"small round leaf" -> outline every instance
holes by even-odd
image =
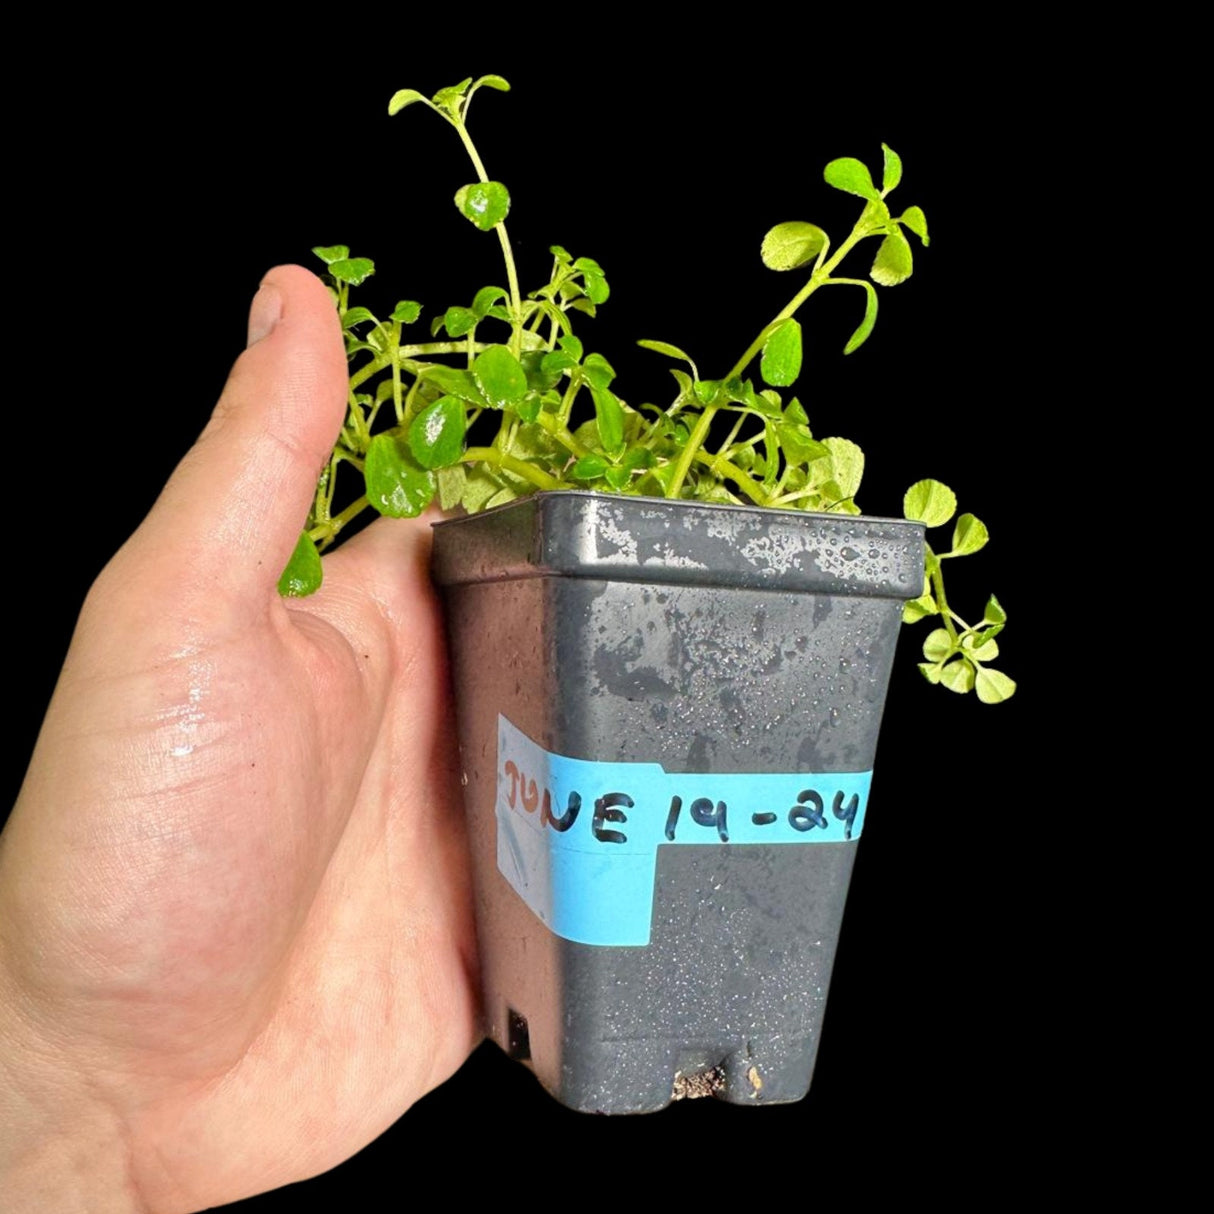
[[[327,265],[348,258],[350,249],[346,246],[339,245],[327,247],[314,247],[311,251]]]
[[[973,666],[962,658],[958,659],[945,665],[941,671],[940,682],[949,689],[960,694],[967,693],[973,688],[975,679]]]
[[[480,230],[488,231],[506,218],[510,208],[510,197],[506,188],[501,182],[476,182],[463,187],[455,194],[455,204],[462,214]]]
[[[815,224],[794,221],[778,224],[765,235],[761,248],[761,258],[768,268],[779,271],[791,270],[810,263],[830,242],[825,232]]]
[[[979,551],[989,541],[989,534],[985,525],[971,513],[965,513],[958,518],[954,529],[952,555],[967,555]]]
[[[473,362],[471,372],[477,385],[490,407],[505,408],[517,404],[526,394],[528,386],[524,369],[507,347],[497,345],[488,347]]]
[[[880,201],[880,195],[873,185],[870,172],[862,162],[853,158],[841,158],[829,162],[824,171],[824,180],[834,188],[874,201]]]
[[[374,263],[368,258],[344,258],[329,263],[329,272],[339,281],[354,285],[359,285],[372,275],[375,271]]]
[[[301,535],[293,552],[278,582],[278,593],[285,597],[305,597],[319,589],[323,578],[323,567],[319,551],[306,530]]]
[[[792,385],[801,372],[802,352],[801,325],[793,318],[787,318],[772,331],[764,344],[760,370],[761,376],[766,383],[775,387]]]
[[[878,249],[870,274],[874,281],[883,286],[897,285],[910,277],[913,271],[913,257],[911,247],[900,229],[895,228],[882,242]]]
[[[465,404],[454,396],[446,395],[417,415],[410,425],[408,433],[409,449],[420,466],[427,469],[445,468],[457,463],[463,453],[466,428]]]
[[[923,655],[929,662],[940,663],[954,653],[953,643],[946,629],[940,628],[932,631],[925,640],[923,646]]]
[[[1008,700],[1016,691],[1016,682],[999,671],[983,667],[978,670],[976,678],[976,687],[979,700],[984,703],[993,704]]]
[[[433,473],[417,465],[402,434],[389,432],[375,436],[369,444],[364,467],[367,499],[380,514],[390,517],[415,517],[429,504],[435,493],[435,481]]]
[[[924,479],[911,486],[904,496],[904,516],[909,520],[922,522],[929,527],[941,526],[952,518],[956,510],[956,497],[952,490],[937,480]]]

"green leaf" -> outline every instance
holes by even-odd
[[[977,662],[990,662],[997,659],[999,652],[997,642],[992,638],[970,634],[963,638],[962,647],[966,655]]]
[[[505,186],[499,182],[490,181],[473,183],[460,188],[455,195],[455,205],[466,218],[482,231],[490,230],[505,219],[510,209],[510,196]]]
[[[369,258],[345,258],[329,263],[329,272],[339,281],[358,286],[374,273],[374,264]]]
[[[608,388],[592,385],[591,390],[594,403],[598,432],[603,449],[611,455],[617,452],[624,446],[624,417],[622,408],[618,399]]]
[[[939,684],[941,677],[941,668],[938,663],[918,663],[918,669],[931,684]]]
[[[477,291],[472,304],[472,310],[478,318],[483,319],[500,299],[507,298],[507,293],[503,288],[488,286]]]
[[[604,475],[607,482],[611,489],[617,492],[622,492],[631,481],[633,475],[628,467],[610,465],[606,469]]]
[[[917,206],[912,206],[906,210],[897,221],[904,225],[917,235],[926,248],[930,243],[925,215],[921,208]]]
[[[446,513],[461,504],[466,488],[467,474],[464,464],[456,464],[439,470],[435,473],[440,507]]]
[[[468,77],[458,84],[441,89],[433,96],[432,101],[434,105],[448,111],[453,116],[457,115],[460,101],[472,82],[472,78]]]
[[[492,496],[484,505],[484,509],[491,509],[508,503],[517,499],[520,495],[520,491],[511,486],[505,486]]]
[[[506,408],[516,404],[524,398],[528,386],[524,369],[507,347],[500,345],[487,347],[473,362],[471,372],[486,401],[494,408]]]
[[[419,318],[421,311],[421,306],[419,302],[410,300],[402,300],[397,303],[389,319],[405,324],[412,324]]]
[[[993,594],[988,601],[984,613],[983,619],[985,623],[995,625],[1004,625],[1007,619],[1006,613]]]
[[[991,704],[1002,702],[1010,698],[1016,691],[1016,682],[999,671],[983,667],[976,672],[976,687],[979,700],[984,703]]]
[[[871,278],[879,284],[887,287],[899,284],[911,276],[913,269],[913,256],[911,247],[900,229],[895,228],[881,243],[870,272]]]
[[[311,251],[327,265],[347,259],[349,255],[349,247],[342,245],[326,247],[314,247]]]
[[[987,544],[989,536],[986,526],[972,514],[966,513],[958,517],[954,531],[951,555],[955,556],[975,553]]]
[[[946,629],[939,628],[932,631],[925,640],[923,644],[923,655],[929,661],[937,663],[944,661],[955,652],[953,643]]]
[[[543,374],[554,377],[553,382],[563,373],[570,371],[578,365],[576,360],[564,351],[558,350],[542,355],[541,366]]]
[[[350,329],[358,324],[376,320],[374,316],[369,309],[359,306],[347,310],[341,317],[343,328]]]
[[[942,525],[952,518],[956,510],[956,497],[952,490],[940,482],[930,479],[918,481],[908,489],[904,497],[904,516],[910,521],[921,521],[931,528]]]
[[[878,297],[876,291],[869,282],[862,283],[866,293],[865,313],[861,323],[849,339],[844,349],[844,355],[851,354],[867,340],[873,330],[878,310]]]
[[[695,398],[701,404],[706,406],[712,403],[720,387],[720,380],[696,380],[693,385]]]
[[[391,517],[415,517],[428,505],[435,493],[435,481],[432,473],[418,465],[410,452],[404,434],[389,432],[373,437],[368,447],[364,469],[367,497],[371,505],[381,514]]]
[[[596,353],[592,353],[585,358],[583,365],[583,374],[593,388],[607,389],[616,377],[616,372],[603,355]]]
[[[775,427],[780,446],[791,465],[803,465],[817,459],[829,457],[831,453],[826,445],[813,439],[807,425],[794,423],[782,422]]]
[[[419,465],[427,469],[444,468],[456,464],[463,453],[466,424],[465,406],[462,401],[448,394],[416,415],[409,427],[408,440],[410,450]]]
[[[858,491],[863,475],[865,464],[865,458],[862,449],[855,443],[847,439],[836,437],[828,437],[822,441],[830,452],[832,462],[833,478],[838,484],[841,498],[853,498]]]
[[[502,482],[485,466],[479,466],[466,474],[466,485],[460,504],[467,513],[475,513],[485,508],[488,502],[494,498],[502,489]]]
[[[902,176],[902,160],[888,145],[882,143],[883,157],[883,177],[882,196],[886,195],[898,185]]]
[[[680,390],[679,399],[692,398],[695,396],[695,384],[691,377],[685,372],[678,368],[670,368],[671,374],[675,378]]]
[[[303,597],[318,591],[323,579],[323,570],[321,558],[315,543],[305,530],[301,535],[293,552],[278,582],[278,593],[285,597]]]
[[[794,397],[789,403],[784,412],[784,419],[788,422],[794,424],[800,424],[808,426],[809,420],[804,408],[798,398]]]
[[[401,89],[394,93],[389,103],[388,112],[390,116],[394,116],[404,108],[416,102],[428,103],[423,94],[413,89]]]
[[[447,309],[444,315],[442,323],[451,337],[457,339],[466,335],[474,328],[478,320],[476,313],[471,309],[460,306],[452,306]]]
[[[967,693],[973,688],[975,680],[974,669],[970,663],[959,657],[958,659],[945,665],[941,671],[940,682],[950,690],[960,694]]]
[[[571,475],[573,479],[584,481],[590,481],[600,478],[608,468],[608,463],[604,456],[597,453],[590,453],[579,458],[572,469]]]
[[[582,341],[572,334],[568,334],[558,338],[558,346],[576,360],[580,362],[583,356],[584,351]]]
[[[798,321],[790,317],[781,322],[769,335],[764,345],[760,372],[764,381],[773,386],[788,386],[795,382],[801,370],[802,356],[801,326]]]
[[[929,594],[905,603],[903,607],[902,618],[904,623],[912,624],[933,614],[938,614],[938,607],[933,597]]]
[[[610,289],[606,279],[602,274],[586,270],[583,274],[583,282],[587,296],[596,305],[606,302],[610,295]]]
[[[604,272],[600,264],[594,259],[582,256],[576,259],[573,263],[574,268],[580,271],[596,273],[602,275]]]
[[[873,185],[869,169],[859,160],[852,158],[841,158],[829,162],[824,171],[825,182],[835,188],[874,201],[880,201],[880,195]]]
[[[465,370],[440,364],[435,364],[427,367],[419,374],[419,378],[437,385],[444,393],[456,396],[461,399],[478,407],[487,407],[487,403],[471,374]]]
[[[473,90],[483,87],[489,87],[498,91],[510,91],[511,86],[504,78],[498,75],[484,75],[476,80],[472,87]]]
[[[681,349],[671,344],[662,341],[645,339],[637,342],[638,346],[675,358],[680,359],[694,365],[693,360]]]
[[[807,264],[829,246],[829,239],[824,231],[815,224],[795,221],[778,224],[768,231],[761,244],[761,258],[768,268],[779,271],[793,270]]]

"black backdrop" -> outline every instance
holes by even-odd
[[[480,93],[471,125],[491,173],[512,189],[511,227],[525,287],[546,272],[551,241],[602,261],[614,291],[600,318],[580,326],[587,343],[612,358],[626,399],[658,399],[668,381],[662,358],[631,346],[640,337],[666,338],[696,354],[705,373],[731,359],[793,291],[792,277],[763,270],[757,252],[763,232],[782,219],[814,219],[840,238],[859,204],[821,184],[825,161],[854,154],[879,167],[881,139],[898,149],[907,169],[896,199],[924,207],[934,236],[909,282],[882,294],[880,319],[869,345],[845,360],[839,352],[862,309],[859,294],[815,298],[807,310],[807,372],[800,390],[816,434],[845,433],[867,450],[866,513],[899,513],[902,490],[923,475],[945,479],[992,530],[991,547],[952,570],[955,605],[976,615],[992,589],[1010,612],[1003,667],[1023,684],[1018,699],[995,709],[926,685],[914,669],[917,628],[903,637],[812,1093],[802,1104],[755,1112],[699,1100],[648,1118],[594,1120],[565,1111],[489,1046],[352,1161],[300,1189],[251,1200],[242,1210],[293,1209],[304,1197],[357,1202],[381,1181],[404,1202],[425,1141],[478,1141],[482,1155],[461,1186],[529,1184],[524,1169],[563,1155],[600,1176],[606,1194],[646,1155],[701,1161],[743,1176],[757,1165],[913,1160],[909,1176],[948,1186],[958,1154],[1000,1165],[1017,1154],[1021,1108],[1058,1090],[1037,1049],[1050,1017],[1035,1000],[1036,957],[1049,926],[1038,906],[1050,879],[1025,820],[1018,764],[1040,696],[1027,656],[1041,636],[1019,479],[1025,454],[1016,423],[1043,380],[1033,355],[1036,321],[1052,300],[1018,272],[1033,253],[1008,232],[1032,223],[1041,129],[1024,128],[1010,81],[967,68],[874,84],[865,69],[823,80],[799,57],[772,68],[655,50],[615,66],[566,48],[572,66],[556,69],[554,51],[415,55],[402,40],[398,54],[325,52],[314,60],[185,70],[168,57],[95,61],[30,110],[16,142],[21,229],[14,229],[9,281],[21,292],[22,361],[34,376],[10,404],[10,420],[38,456],[21,464],[31,479],[19,512],[38,527],[8,544],[14,684],[26,709],[12,731],[6,806],[15,793],[77,611],[90,580],[147,509],[167,474],[201,427],[243,339],[247,303],[270,264],[308,260],[311,245],[344,242],[380,267],[363,294],[372,307],[417,297],[431,314],[501,277],[494,240],[473,232],[449,201],[470,175],[452,131],[421,107],[388,120],[385,102],[398,86],[432,91],[469,73],[502,72],[515,86],[513,94]]]

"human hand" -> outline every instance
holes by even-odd
[[[210,424],[176,472],[148,518],[99,577],[86,602],[14,813],[0,840],[0,1169],[18,1209],[195,1211],[316,1174],[351,1155],[459,1066],[476,1040],[475,950],[440,613],[427,577],[429,525],[383,519],[326,559],[323,591],[306,601],[281,601],[275,590],[345,409],[346,367],[335,310],[318,280],[298,267],[269,273],[250,313],[250,347],[237,362]]]

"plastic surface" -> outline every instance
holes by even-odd
[[[657,1110],[679,1095],[707,1093],[741,1104],[796,1100],[808,1091],[856,840],[809,845],[739,841],[657,845],[647,945],[586,944],[550,931],[499,868],[497,808],[513,779],[499,750],[500,717],[543,752],[598,764],[658,764],[667,774],[774,773],[811,777],[870,772],[903,600],[920,592],[923,528],[906,522],[573,493],[544,494],[436,527],[433,569],[446,601],[474,866],[486,1030],[509,1054],[531,1065],[548,1090],[573,1109],[612,1113]],[[626,815],[668,818],[668,803],[629,806]],[[618,895],[612,884],[586,880],[585,897]],[[520,791],[542,801],[541,781]],[[770,807],[785,817],[798,803]],[[567,795],[550,812],[567,813]]]

